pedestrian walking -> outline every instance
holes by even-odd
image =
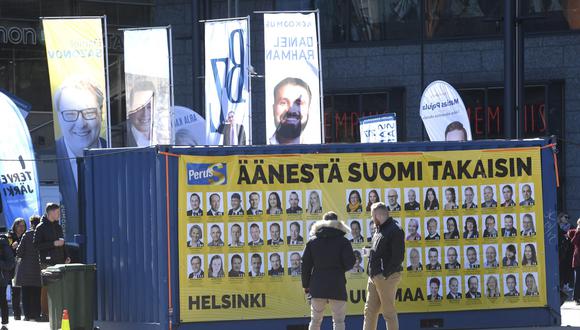
[[[67,256],[63,231],[61,226],[58,222],[60,218],[60,206],[55,203],[48,203],[45,210],[47,212],[41,217],[41,222],[36,228],[33,240],[34,246],[39,250],[39,258],[41,269],[58,264],[70,263],[70,259]],[[48,300],[46,288],[43,286],[41,290],[41,319],[43,321],[48,321]]]
[[[23,236],[17,250],[17,264],[15,278],[15,285],[22,288],[22,300],[24,316],[25,320],[39,320],[41,309],[40,303],[41,285],[41,279],[38,249],[33,244],[35,229],[40,222],[40,216],[32,216],[30,219],[30,228]]]
[[[567,232],[568,237],[571,241],[574,249],[573,255],[572,266],[574,268],[575,274],[574,298],[576,305],[580,305],[580,218],[577,221],[577,228],[571,229]]]
[[[571,225],[569,221],[568,213],[562,212],[558,216],[558,244],[559,266],[559,271],[560,287],[562,291],[564,299],[567,299],[571,292],[573,292],[574,275],[574,271],[572,267],[572,261],[573,247],[567,235],[568,230],[571,229]]]
[[[345,321],[347,294],[345,273],[354,267],[355,257],[350,241],[344,236],[351,231],[343,222],[339,221],[336,212],[327,212],[321,221],[317,221],[312,227],[310,233],[310,239],[307,243],[302,256],[302,285],[306,294],[311,295],[311,321],[309,325],[309,330],[315,330],[320,329],[325,307],[328,303],[331,308],[335,330],[345,330]]]
[[[0,309],[2,328],[1,326],[0,330],[7,330],[6,326],[9,321],[9,313],[6,294],[7,288],[11,281],[11,277],[15,266],[15,260],[13,252],[9,244],[8,240],[7,235],[0,235]]]
[[[368,276],[367,289],[367,297],[364,312],[364,319],[363,330],[374,330],[377,328],[378,316],[382,311],[388,330],[399,330],[398,318],[395,306],[395,298],[397,287],[401,280],[402,264],[404,257],[405,246],[404,241],[404,233],[396,224],[393,218],[389,216],[388,209],[384,203],[381,202],[373,204],[371,208],[371,216],[375,225],[376,231],[372,238],[367,271]]]
[[[23,236],[27,229],[26,222],[23,218],[17,218],[13,223],[12,227],[8,234],[8,241],[15,257],[16,254],[16,250],[20,243]],[[15,283],[11,283],[11,299],[13,312],[15,320],[20,320],[22,312],[21,305],[21,288],[17,286],[13,285]]]

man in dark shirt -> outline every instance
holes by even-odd
[[[405,245],[403,232],[389,215],[387,207],[384,203],[380,202],[372,205],[371,210],[371,216],[377,229],[372,239],[367,271],[369,278],[367,285],[367,298],[364,310],[364,321],[363,330],[377,329],[378,315],[381,311],[385,320],[389,330],[393,329],[398,330],[398,319],[395,307],[395,298],[397,287],[401,280],[402,264],[404,257]]]
[[[49,266],[59,264],[70,263],[70,259],[67,254],[62,226],[59,224],[60,214],[60,205],[53,203],[48,203],[45,210],[46,211],[35,231],[33,242],[39,253],[41,268],[43,269]],[[42,314],[41,319],[48,319],[48,300],[46,287],[42,287],[41,296],[41,308]]]

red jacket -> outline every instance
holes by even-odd
[[[576,229],[570,229],[567,234],[571,241],[574,248],[572,263],[572,267],[575,268],[580,267],[580,232]]]

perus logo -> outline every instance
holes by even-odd
[[[208,163],[187,163],[188,185],[225,185],[227,182],[227,165],[224,163],[206,164]]]

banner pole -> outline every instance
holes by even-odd
[[[107,26],[107,22],[106,15],[101,16],[103,27],[104,54],[105,72],[106,95],[107,113],[107,148],[111,148],[112,144],[111,139],[111,123],[110,94],[109,77],[108,54],[108,45]]]
[[[320,27],[319,10],[317,9],[315,10],[316,18],[317,33],[318,53],[318,67],[319,87],[320,91],[319,92],[320,114],[321,116],[320,120],[321,130],[321,143],[324,144],[325,142],[324,108],[323,89],[322,65],[321,58],[321,46]]]
[[[246,16],[247,22],[247,39],[248,59],[248,65],[246,69],[246,74],[248,78],[248,94],[249,98],[248,103],[248,115],[249,119],[248,122],[249,124],[248,145],[253,145],[253,136],[252,119],[253,121],[252,99],[251,78],[250,67],[252,62],[251,59],[251,41],[250,30],[251,32],[250,25],[250,15]]]
[[[170,105],[169,109],[170,115],[170,122],[169,124],[171,133],[170,136],[170,144],[173,145],[175,144],[175,135],[173,130],[173,126],[174,104],[175,106],[174,100],[174,96],[173,65],[172,42],[172,29],[171,24],[165,28],[168,34],[168,41],[169,47],[168,51],[169,59],[169,74],[170,96]]]

